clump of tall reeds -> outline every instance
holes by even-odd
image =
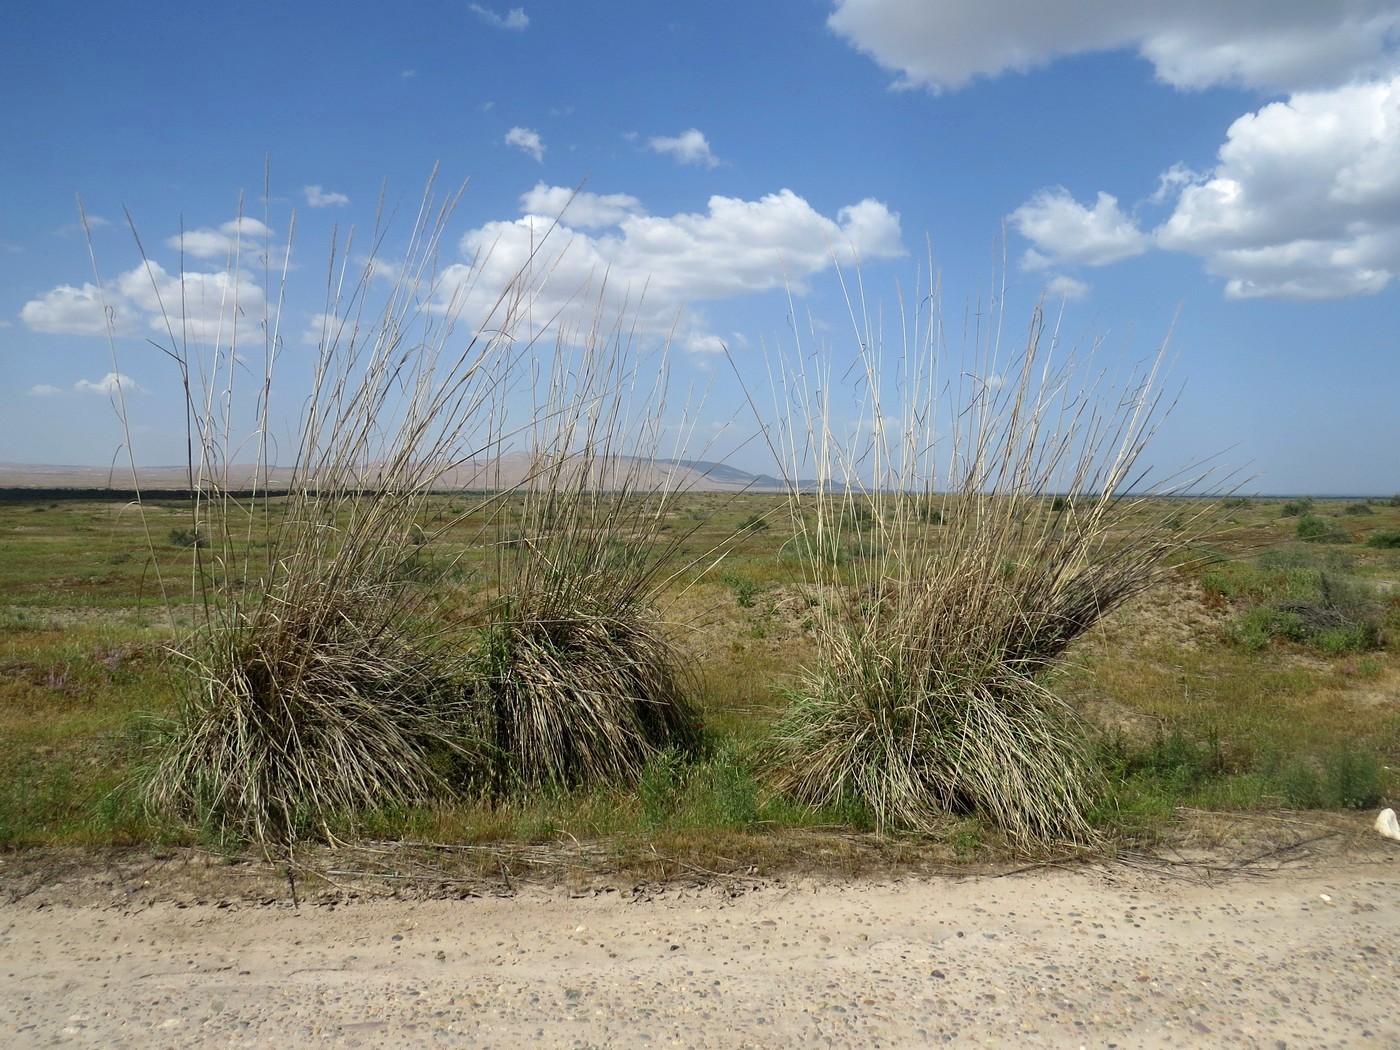
[[[168,328],[162,346],[182,376],[187,411],[192,533],[207,540],[191,548],[194,624],[176,645],[183,706],[155,746],[144,792],[153,809],[207,829],[273,846],[310,834],[332,837],[365,810],[408,806],[480,791],[634,781],[655,754],[694,746],[697,730],[682,661],[653,604],[659,591],[690,564],[676,560],[683,534],[662,538],[674,493],[667,471],[657,467],[666,369],[642,387],[625,309],[605,323],[606,293],[577,292],[575,305],[594,303],[592,325],[582,331],[565,312],[536,327],[532,309],[552,268],[525,262],[482,314],[483,257],[465,267],[438,268],[439,243],[456,197],[438,202],[430,185],[399,263],[385,261],[383,209],[366,258],[334,249],[309,393],[294,420],[291,462],[278,455],[273,368],[285,355],[280,328],[290,247],[234,242],[224,284],[255,280],[243,257],[261,258],[264,316],[253,323],[234,308],[192,324],[186,301],[162,303]],[[492,491],[456,516],[486,519],[475,541],[494,544],[483,593],[465,596],[444,582],[455,558],[480,562],[481,550],[427,551],[452,523],[428,524],[424,505],[434,485],[457,469]],[[523,480],[491,471],[513,452],[533,457]],[[543,333],[554,333],[553,371],[533,365]],[[161,295],[160,267],[146,260],[156,296]],[[460,318],[468,296],[475,298],[470,324]],[[524,397],[528,418],[510,416]]]
[[[932,831],[950,814],[977,814],[1026,848],[1093,838],[1089,815],[1099,784],[1076,715],[1048,687],[1046,675],[1071,645],[1117,607],[1163,578],[1166,556],[1188,543],[1193,529],[1166,530],[1135,510],[1153,493],[1139,461],[1166,408],[1157,382],[1161,353],[1117,384],[1063,353],[1036,310],[1024,345],[1009,354],[999,344],[999,320],[990,334],[974,333],[972,352],[952,353],[945,347],[934,295],[926,289],[917,318],[901,318],[904,339],[893,360],[885,361],[879,324],[855,312],[859,350],[849,371],[836,362],[784,374],[790,409],[783,442],[789,477],[817,477],[815,486],[794,487],[791,500],[797,547],[824,602],[817,623],[818,654],[792,691],[790,705],[774,729],[769,755],[779,788],[816,804],[854,800],[866,806],[880,826]],[[846,417],[838,378],[853,374],[854,419]],[[1197,521],[1202,506],[1183,503],[1183,522]]]
[[[477,652],[476,709],[482,732],[497,759],[492,776],[495,791],[635,783],[650,760],[667,750],[691,750],[698,741],[697,719],[689,697],[693,686],[683,658],[657,607],[659,592],[680,572],[700,569],[695,558],[680,555],[685,530],[669,531],[676,487],[658,460],[667,373],[663,356],[637,355],[622,316],[608,322],[598,313],[586,331],[561,331],[548,381],[539,385],[528,441],[532,461],[513,514],[500,514],[492,587]],[[641,374],[649,359],[658,366],[649,382]]]
[[[366,808],[423,802],[452,790],[462,766],[480,759],[460,681],[468,661],[438,637],[431,610],[443,595],[413,569],[431,536],[420,525],[425,500],[436,480],[500,438],[503,399],[517,355],[520,306],[528,297],[523,277],[506,288],[484,321],[459,322],[468,282],[438,270],[438,246],[456,196],[438,199],[430,185],[397,266],[382,257],[386,223],[382,207],[366,260],[357,261],[351,242],[333,255],[308,396],[290,420],[295,442],[289,462],[278,455],[282,408],[275,407],[273,366],[287,355],[280,329],[286,269],[273,273],[266,260],[290,257],[290,247],[236,243],[227,264],[227,282],[252,281],[243,256],[263,258],[266,316],[247,320],[231,309],[212,339],[192,337],[210,327],[190,324],[185,301],[161,303],[168,324],[163,348],[181,369],[187,409],[193,527],[210,543],[193,551],[194,624],[176,645],[183,707],[159,740],[144,791],[153,808],[182,820],[270,845],[321,833]]]

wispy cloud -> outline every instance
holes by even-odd
[[[711,168],[715,167],[721,162],[712,152],[709,144],[705,137],[698,129],[691,128],[674,137],[652,137],[648,143],[648,148],[659,154],[670,155],[680,163],[687,164],[702,164]]]
[[[546,148],[537,132],[523,127],[513,127],[507,133],[504,140],[506,144],[517,148],[533,156],[537,162],[542,162],[544,153]]]
[[[303,193],[307,203],[310,207],[317,208],[346,205],[350,203],[348,196],[340,192],[325,191],[321,184],[303,186]]]
[[[63,237],[84,233],[85,229],[83,222],[79,221],[63,224],[53,231],[54,236]],[[98,215],[86,215],[86,230],[92,230],[112,226],[112,221]]]
[[[54,397],[76,395],[99,395],[108,396],[116,394],[119,390],[125,394],[146,394],[150,392],[142,387],[130,377],[116,372],[109,372],[102,379],[95,381],[80,379],[69,388],[62,388],[47,384],[40,384],[30,388],[28,392],[29,396],[46,397]]]
[[[471,2],[468,7],[479,19],[487,24],[497,28],[509,30],[522,31],[528,27],[530,20],[522,8],[511,8],[504,17],[493,10]]]

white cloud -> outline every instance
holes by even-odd
[[[62,237],[85,233],[113,225],[110,220],[98,215],[85,215],[82,220],[64,224],[53,231],[55,236]]]
[[[309,207],[318,208],[334,206],[341,206],[349,204],[349,197],[342,193],[325,191],[320,184],[303,186],[303,193]]]
[[[112,371],[96,382],[85,380],[78,380],[74,385],[74,391],[81,394],[115,395],[120,388],[123,393],[135,394],[145,394],[150,393],[129,377]]]
[[[1172,203],[1170,215],[1155,229],[1144,233],[1118,209],[1115,199],[1101,192],[1092,210],[1077,203],[1062,189],[1043,191],[1011,215],[1015,227],[1035,245],[1022,260],[1029,269],[1053,263],[1103,265],[1153,246],[1199,256],[1208,272],[1225,280],[1225,294],[1232,298],[1326,299],[1376,293],[1400,273],[1400,78],[1297,94],[1239,118],[1230,128],[1212,170],[1199,174],[1177,165],[1161,176],[1150,203]]]
[[[513,30],[525,30],[529,24],[529,18],[522,8],[511,8],[504,17],[495,11],[471,2],[468,7],[480,19],[487,24],[497,28]]]
[[[1400,273],[1400,3],[1395,0],[1175,0],[1171,4],[1084,0],[1072,4],[1017,0],[838,0],[827,23],[835,32],[898,76],[897,86],[945,90],[961,88],[976,78],[1034,69],[1065,56],[1112,50],[1134,50],[1152,65],[1160,81],[1190,91],[1224,84],[1287,97],[1235,120],[1211,170],[1199,173],[1181,163],[1167,170],[1142,204],[1172,209],[1157,229],[1145,230],[1105,192],[1091,206],[1079,204],[1064,190],[1044,190],[1012,214],[1012,222],[1033,244],[1021,260],[1028,269],[1062,265],[1104,265],[1155,247],[1197,255],[1232,297],[1330,298],[1374,293]]]
[[[265,299],[262,287],[250,273],[237,269],[206,272],[186,270],[183,274],[172,274],[153,260],[121,274],[101,291],[93,284],[59,286],[24,304],[19,317],[30,330],[48,333],[99,336],[112,332],[116,336],[135,336],[144,331],[182,341],[229,346],[259,337]]]
[[[141,395],[150,393],[128,376],[114,372],[109,372],[101,379],[95,382],[81,379],[74,383],[71,388],[65,389],[46,384],[40,384],[30,388],[28,392],[30,396],[49,397],[73,395],[95,395],[114,396],[120,387],[122,394]]]
[[[590,229],[614,225],[629,215],[641,214],[643,209],[638,198],[625,194],[600,195],[559,186],[550,186],[541,182],[520,197],[522,213],[529,215],[537,215],[548,218],[564,218],[571,227]]]
[[[116,290],[124,304],[143,313],[148,329],[163,334],[173,331],[175,338],[210,345],[229,345],[259,336],[258,327],[262,318],[265,299],[261,285],[250,273],[235,269],[210,272],[188,271],[178,274],[169,273],[158,263],[152,262],[123,273],[116,282]]]
[[[268,250],[272,230],[259,220],[245,216],[224,223],[217,228],[204,227],[170,236],[165,241],[166,246],[181,251],[184,255],[202,259],[233,260],[240,256],[251,258],[256,253],[262,253]]]
[[[897,87],[924,87],[934,91],[961,88],[973,79],[1038,68],[1064,56],[1111,50],[1133,49],[1153,65],[1160,80],[1186,90],[1229,84],[1276,93],[1344,84],[1358,77],[1384,75],[1396,70],[1400,25],[1400,9],[1393,0],[1360,0],[1285,2],[1274,0],[1176,0],[1172,3],[1126,3],[1121,0],[1076,0],[1075,4],[1026,0],[839,0],[827,23],[839,35],[897,75]]]
[[[108,333],[110,323],[114,331],[121,332],[130,318],[130,308],[119,299],[104,298],[97,286],[86,282],[81,288],[70,285],[61,285],[25,303],[20,312],[20,319],[30,330],[48,333],[100,336]]]
[[[521,127],[513,127],[507,133],[504,140],[506,144],[518,148],[527,153],[531,154],[537,162],[542,162],[545,149],[539,134],[533,130]]]
[[[648,142],[648,148],[659,154],[669,154],[681,164],[702,164],[711,168],[716,167],[720,162],[714,155],[706,138],[698,129],[691,128],[674,137],[653,137]]]
[[[1093,208],[1082,207],[1063,187],[1041,191],[1011,214],[1010,220],[1020,234],[1035,244],[1036,249],[1027,252],[1022,261],[1027,268],[1038,269],[1053,264],[1107,265],[1146,252],[1151,246],[1151,240],[1119,207],[1116,197],[1101,192]]]
[[[1049,277],[1044,287],[1044,294],[1047,299],[1058,300],[1081,300],[1087,297],[1092,286],[1085,282],[1067,275],[1060,274]]]
[[[677,334],[679,344],[699,354],[714,354],[719,346],[693,304],[738,297],[786,286],[800,292],[804,281],[840,262],[889,258],[904,254],[898,217],[879,202],[866,200],[840,210],[834,219],[817,213],[804,199],[786,189],[754,201],[713,196],[706,212],[659,216],[647,215],[635,198],[625,195],[580,195],[574,200],[594,229],[584,233],[583,223],[568,224],[572,207],[552,233],[554,206],[568,199],[573,190],[539,185],[521,198],[527,214],[518,220],[491,222],[468,232],[459,244],[463,257],[475,262],[458,264],[444,273],[444,297],[456,293],[468,319],[482,325],[518,273],[527,268],[543,281],[527,304],[534,323],[569,333],[572,327],[589,323],[600,296],[609,313],[633,315],[643,330],[659,336],[671,331],[683,307],[687,308]],[[529,214],[538,205],[544,214]]]
[[[691,332],[685,339],[685,349],[687,353],[697,357],[706,357],[723,355],[727,349],[725,341],[717,335],[697,332]]]

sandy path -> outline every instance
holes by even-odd
[[[1378,858],[1333,860],[1302,872],[1201,883],[1124,868],[1042,872],[1004,877],[847,884],[797,882],[728,895],[720,885],[638,899],[612,892],[580,898],[535,889],[510,898],[283,906],[158,904],[144,908],[0,905],[0,1044],[104,1046],[675,1046],[730,1047],[954,1045],[1133,1047],[1400,1047],[1400,855],[1399,851]]]

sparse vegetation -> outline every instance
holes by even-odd
[[[955,815],[973,816],[999,829],[1022,848],[1092,840],[1090,813],[1101,788],[1077,716],[1045,683],[1069,646],[1114,609],[1161,579],[1166,557],[1182,543],[1133,516],[1143,502],[1126,491],[1142,481],[1133,466],[1156,425],[1157,395],[1149,373],[1103,403],[1085,397],[1067,366],[1047,366],[1038,315],[1022,352],[1009,356],[997,345],[974,348],[978,359],[954,366],[953,394],[936,373],[940,333],[935,310],[916,344],[905,346],[897,407],[872,394],[857,433],[898,436],[850,446],[830,429],[819,429],[814,448],[797,438],[829,417],[819,404],[800,406],[788,426],[787,470],[791,479],[816,471],[817,490],[792,489],[792,519],[810,586],[832,597],[816,621],[816,650],[774,727],[769,756],[780,788],[811,804],[829,806],[854,798],[884,827],[933,831]],[[799,404],[803,390],[831,397],[827,382],[799,372],[786,376],[784,403]],[[878,354],[867,351],[855,371],[862,389],[879,392],[883,379]],[[1175,515],[1188,536],[1200,520],[1201,506],[1185,505]],[[941,501],[941,527],[931,530],[921,508]],[[881,333],[860,329],[854,345],[877,348]],[[1003,382],[993,385],[977,381],[995,359]],[[955,422],[942,429],[913,421],[937,419],[942,407]],[[843,561],[829,553],[859,546],[868,555]]]
[[[665,366],[652,379],[622,322],[558,341],[529,423],[506,426],[504,392],[516,376],[518,300],[502,299],[492,336],[454,342],[451,323],[421,307],[435,298],[431,263],[443,213],[430,204],[385,313],[370,308],[369,269],[331,305],[290,484],[234,500],[233,449],[260,446],[271,424],[255,411],[249,436],[200,406],[236,403],[235,391],[204,391],[197,377],[242,374],[208,367],[172,324],[164,347],[188,378],[195,501],[0,503],[0,753],[17,787],[0,798],[0,846],[191,841],[222,849],[370,835],[461,842],[601,838],[667,847],[710,864],[805,856],[784,835],[875,832],[889,850],[939,848],[956,857],[1159,836],[1178,808],[1366,807],[1400,802],[1400,716],[1387,701],[1400,677],[1395,549],[1400,546],[1400,499],[1366,504],[1305,499],[1278,502],[1230,500],[1228,529],[1206,514],[1220,502],[1154,495],[1134,467],[1159,417],[1151,374],[1106,397],[1069,365],[1046,367],[1038,319],[1021,353],[990,352],[937,380],[934,335],[907,353],[899,397],[883,402],[877,333],[861,330],[856,374],[871,393],[866,444],[805,438],[831,417],[803,393],[830,385],[788,374],[786,436],[774,440],[789,476],[821,480],[789,496],[664,491],[650,482]],[[435,495],[445,471],[508,439],[533,456],[522,484]],[[270,334],[249,401],[257,407],[278,350]],[[1354,545],[1336,519],[1368,509]],[[904,420],[957,420],[935,434]]]
[[[1299,518],[1295,528],[1297,538],[1306,542],[1324,544],[1344,544],[1352,542],[1349,534],[1336,523],[1308,514]]]

